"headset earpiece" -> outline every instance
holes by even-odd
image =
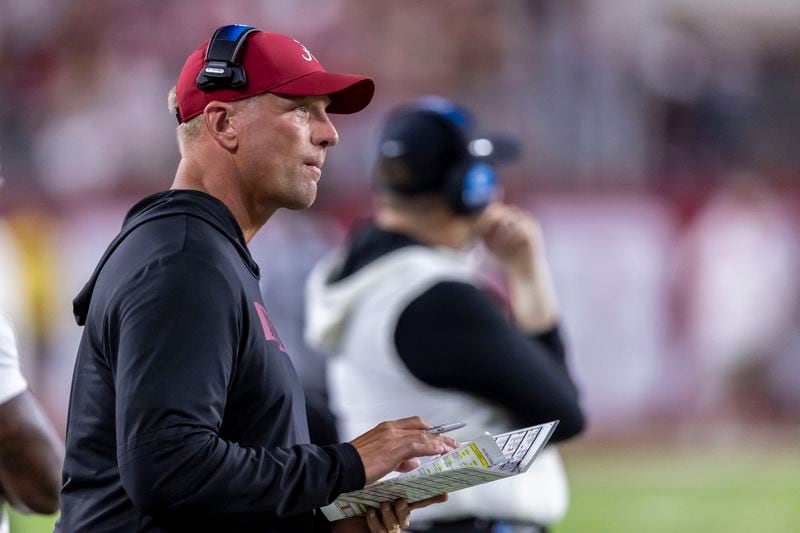
[[[443,189],[444,196],[450,208],[458,214],[469,215],[480,213],[495,198],[497,189],[497,178],[493,165],[479,160],[469,153],[467,135],[469,125],[469,117],[465,111],[451,103],[454,111],[441,111],[441,105],[431,108],[422,108],[431,112],[456,135],[461,139],[464,152],[459,161],[455,162],[446,174]]]
[[[497,184],[496,172],[492,166],[484,162],[472,162],[461,175],[458,190],[460,194],[458,198],[453,200],[450,204],[455,211],[464,214],[477,214],[496,198]]]
[[[239,62],[239,54],[248,35],[259,30],[253,27],[244,25],[227,25],[217,29],[210,40],[205,57],[205,64],[197,78],[196,84],[199,89],[205,92],[221,88],[235,88],[243,86],[246,82],[246,73],[243,67]]]

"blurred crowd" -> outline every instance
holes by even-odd
[[[749,418],[796,422],[800,417],[800,153],[795,146],[800,134],[800,8],[781,0],[737,0],[723,10],[694,7],[691,2],[554,0],[493,2],[488,0],[404,1],[309,0],[302,2],[174,0],[164,2],[0,0],[0,122],[0,217],[0,306],[16,319],[24,367],[33,388],[62,427],[79,330],[71,316],[71,302],[134,200],[167,187],[179,156],[165,99],[187,52],[220,24],[239,22],[300,36],[309,50],[325,50],[327,68],[372,74],[378,86],[375,101],[362,115],[335,119],[341,141],[328,158],[317,206],[304,213],[279,213],[251,246],[263,270],[262,288],[275,323],[310,390],[322,389],[324,374],[318,355],[302,344],[302,284],[313,262],[341,240],[350,224],[367,213],[376,132],[388,108],[419,94],[441,94],[471,106],[489,129],[515,134],[525,147],[522,160],[502,173],[507,200],[530,209],[541,220],[564,309],[566,334],[593,431],[668,421]]]

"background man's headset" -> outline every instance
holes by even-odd
[[[449,100],[439,97],[423,97],[408,107],[403,108],[396,116],[417,113],[425,114],[443,126],[456,141],[461,153],[444,171],[444,176],[437,177],[437,183],[415,181],[413,176],[409,176],[408,181],[401,185],[389,183],[385,185],[391,190],[402,195],[411,196],[416,194],[433,192],[441,194],[453,211],[462,215],[478,214],[497,196],[498,190],[497,176],[493,165],[481,156],[487,156],[481,148],[492,142],[488,139],[471,139],[470,134],[473,127],[471,116],[466,110]],[[413,154],[406,154],[402,142],[391,138],[383,140],[380,149],[382,158],[408,159],[413,161]],[[414,174],[413,169],[409,169],[408,174]]]

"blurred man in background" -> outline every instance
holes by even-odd
[[[497,186],[492,163],[514,156],[515,147],[497,137],[476,138],[468,112],[447,100],[429,97],[395,112],[386,124],[381,140],[378,167],[378,205],[376,219],[354,232],[347,250],[322,260],[308,281],[307,336],[309,343],[333,356],[329,374],[331,403],[340,420],[340,431],[345,439],[358,434],[382,418],[418,412],[438,423],[466,420],[469,425],[452,436],[462,439],[560,419],[553,441],[564,440],[579,433],[585,425],[576,390],[568,371],[560,335],[557,303],[537,222],[521,210],[495,201]],[[438,532],[505,531],[540,531],[565,515],[568,497],[566,481],[557,451],[551,446],[534,464],[530,473],[496,484],[478,486],[451,494],[449,503],[419,512],[414,527]],[[511,320],[481,287],[465,248],[481,241],[500,266],[509,288]]]
[[[395,469],[413,468],[415,456],[443,453],[455,445],[454,440],[428,432],[429,424],[416,417],[381,424],[350,442],[321,447],[309,444],[302,389],[283,345],[270,320],[259,291],[260,272],[247,245],[278,208],[301,209],[313,204],[327,149],[339,139],[328,113],[356,113],[371,101],[375,83],[366,77],[326,72],[306,47],[288,36],[236,25],[221,27],[187,58],[169,103],[177,119],[181,160],[171,189],[137,202],[74,304],[76,319],[84,328],[72,383],[59,531],[223,531],[294,532],[332,529],[317,510],[345,491],[358,489]],[[338,521],[332,527],[337,532],[396,530],[407,523],[412,505],[400,501],[360,517]]]

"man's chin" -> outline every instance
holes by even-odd
[[[307,208],[311,206],[315,202],[316,196],[316,190],[314,193],[305,198],[300,199],[300,198],[290,200],[283,206],[287,209],[294,210],[302,210]]]

